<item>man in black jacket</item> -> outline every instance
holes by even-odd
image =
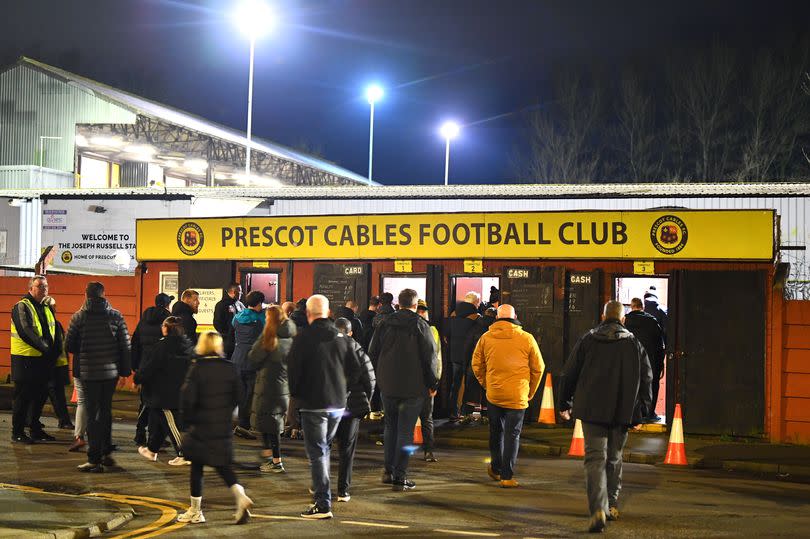
[[[650,361],[652,370],[652,405],[646,420],[656,422],[660,420],[655,411],[660,385],[660,380],[663,374],[664,354],[664,344],[663,331],[655,317],[644,311],[644,305],[641,299],[634,297],[631,301],[631,310],[625,317],[625,327],[634,334],[644,347]]]
[[[358,315],[358,317],[363,327],[363,336],[361,344],[364,350],[367,350],[373,334],[373,320],[377,313],[380,304],[380,300],[379,296],[372,296],[369,300],[368,308]]]
[[[622,325],[624,307],[619,301],[610,301],[605,305],[602,323],[580,338],[566,362],[561,378],[561,388],[558,406],[560,416],[565,420],[576,418],[582,421],[585,449],[586,487],[591,517],[589,532],[604,531],[606,519],[613,520],[618,518],[617,500],[621,489],[622,467],[622,452],[627,436],[627,427],[640,423],[647,414],[651,403],[651,370],[646,351],[637,338]]]
[[[371,394],[372,386],[367,372],[363,372],[357,355],[354,351],[351,338],[339,333],[332,322],[328,319],[329,307],[328,299],[321,295],[314,295],[306,301],[306,311],[309,324],[298,333],[294,339],[288,358],[288,375],[290,395],[297,400],[300,410],[306,450],[310,462],[314,505],[300,515],[305,518],[321,519],[332,518],[329,470],[330,460],[330,447],[346,406],[348,389],[361,380],[365,392]]]
[[[213,319],[213,324],[217,332],[222,336],[226,358],[230,358],[233,352],[235,346],[232,322],[235,315],[245,309],[245,305],[240,301],[242,296],[242,289],[240,283],[232,282],[225,290],[225,296],[215,305]]]
[[[455,313],[449,318],[447,335],[451,369],[450,408],[450,421],[455,422],[461,419],[461,413],[466,411],[463,406],[460,411],[459,404],[459,394],[464,377],[469,367],[472,355],[468,354],[467,341],[471,334],[477,330],[481,316],[477,311],[480,300],[480,294],[471,291],[466,294],[464,300],[456,305]]]
[[[383,483],[392,485],[394,491],[412,490],[416,484],[407,478],[407,469],[416,421],[422,409],[426,395],[435,396],[438,383],[438,368],[435,342],[428,323],[416,313],[418,297],[413,289],[405,289],[398,295],[400,310],[390,315],[376,328],[369,351],[375,370],[383,402],[385,430],[384,434],[385,466]]]
[[[334,318],[344,318],[350,321],[352,331],[351,331],[353,339],[362,346],[365,327],[357,315],[358,306],[356,302],[352,300],[346,300],[345,305],[337,308],[334,313]]]
[[[54,441],[54,437],[44,432],[39,420],[43,406],[48,394],[48,383],[56,360],[62,352],[60,344],[54,337],[56,333],[56,322],[52,308],[42,303],[48,293],[48,282],[44,276],[36,275],[29,281],[28,292],[11,310],[11,334],[10,343],[12,379],[14,383],[12,427],[12,441],[29,444],[35,441]],[[30,437],[24,432],[27,425],[30,429]]]
[[[155,305],[146,309],[142,314],[131,339],[131,358],[133,371],[139,371],[142,362],[148,359],[154,346],[163,337],[161,328],[164,320],[171,315],[168,307],[175,298],[164,293],[159,293],[155,298]],[[136,427],[135,443],[139,446],[147,445],[146,432],[150,413],[148,408],[144,406],[143,397],[141,392],[141,399]]]
[[[198,338],[197,329],[197,323],[194,314],[198,313],[199,303],[199,294],[196,290],[186,289],[181,295],[180,301],[176,302],[172,308],[171,314],[180,318],[186,335],[195,344]]]
[[[99,282],[89,282],[86,288],[86,301],[82,309],[73,315],[66,339],[66,350],[73,354],[73,375],[81,380],[84,392],[88,423],[87,429],[88,443],[88,462],[79,466],[79,470],[85,472],[104,472],[104,466],[115,466],[115,462],[111,457],[112,399],[119,377],[128,377],[131,373],[130,343],[126,324],[120,312],[111,308],[104,296],[104,285]]]

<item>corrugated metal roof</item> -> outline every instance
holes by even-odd
[[[197,116],[123,91],[75,74],[23,56],[16,65],[23,65],[59,78],[68,83],[92,92],[98,97],[105,98],[138,114],[158,119],[243,146],[248,142],[246,136],[240,131],[217,124]],[[280,158],[292,161],[361,183],[369,183],[366,178],[331,162],[319,159],[253,136],[250,143],[252,149],[270,154]]]
[[[810,197],[810,183],[663,183],[659,184],[599,184],[577,185],[519,184],[498,185],[404,186],[317,186],[290,186],[267,188],[217,187],[169,188],[162,190],[142,188],[94,189],[40,189],[0,190],[0,197],[17,198],[52,198],[67,197],[108,198],[137,196],[160,198],[168,195],[178,197],[282,199],[522,199],[537,199],[594,198],[599,199],[640,198],[761,197]]]

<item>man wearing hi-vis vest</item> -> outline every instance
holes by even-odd
[[[50,307],[43,304],[43,300],[48,294],[48,282],[44,276],[36,275],[29,282],[28,294],[15,304],[11,312],[11,356],[12,378],[15,383],[12,425],[12,441],[29,444],[35,441],[52,441],[56,439],[43,431],[39,421],[42,409],[48,393],[48,384],[56,359],[62,352],[61,342],[55,339],[56,323],[53,311]],[[25,427],[29,427],[30,435],[26,434]]]

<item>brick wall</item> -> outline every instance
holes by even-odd
[[[782,396],[784,441],[796,443],[810,443],[810,301],[787,301],[784,322],[784,342],[782,368]]]

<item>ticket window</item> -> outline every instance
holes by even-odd
[[[622,302],[625,307],[625,312],[629,312],[631,300],[635,298],[644,299],[644,294],[648,292],[654,293],[659,299],[659,304],[665,311],[669,311],[667,307],[669,288],[669,279],[665,277],[616,277],[615,282],[616,300]],[[667,377],[665,371],[658,382],[659,388],[655,410],[656,414],[660,417],[662,424],[666,422],[666,403]],[[663,367],[666,371],[666,361]]]
[[[398,301],[398,295],[402,290],[407,288],[415,290],[419,299],[426,300],[427,288],[427,275],[382,275],[382,281],[381,292],[388,292],[393,295],[395,305]]]
[[[254,291],[261,291],[265,296],[265,303],[270,304],[279,304],[279,283],[280,273],[263,272],[261,273],[248,273],[244,275],[244,294]]]
[[[469,292],[476,292],[480,295],[482,303],[488,303],[490,297],[491,287],[494,287],[500,291],[500,276],[457,276],[451,278],[451,283],[454,301],[450,308],[451,311],[455,309],[455,305],[459,302],[464,301],[465,295]]]

